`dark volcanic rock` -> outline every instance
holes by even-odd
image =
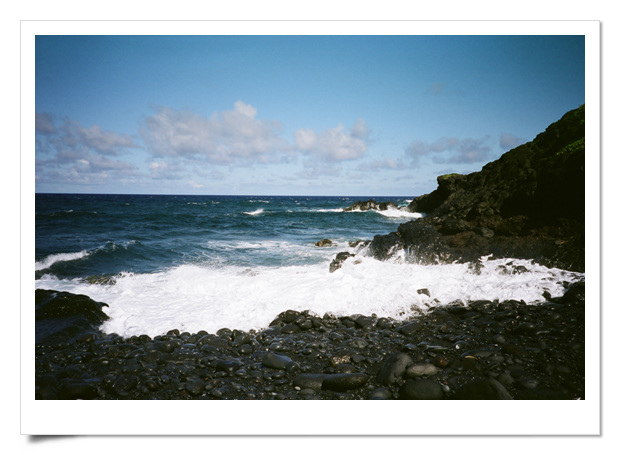
[[[441,385],[434,381],[422,379],[417,380],[407,379],[405,383],[400,390],[400,395],[402,399],[419,400],[435,400],[443,398],[443,389]]]
[[[344,209],[344,211],[358,211],[356,210],[364,211],[373,210],[384,211],[390,209],[397,209],[398,205],[395,203],[390,201],[388,202],[379,202],[379,203],[372,199],[365,201],[357,201],[350,206]]]
[[[71,340],[84,335],[97,329],[101,323],[109,318],[102,310],[107,304],[95,301],[84,295],[78,295],[59,291],[36,289],[35,294],[35,319],[36,323],[35,340],[37,344],[41,343],[52,344]]]
[[[295,378],[293,382],[294,386],[300,387],[302,389],[312,389],[317,391],[322,389],[323,382],[327,375],[325,374],[298,374]]]
[[[467,383],[458,390],[453,399],[464,400],[511,400],[513,399],[503,385],[498,381],[494,379],[483,379],[468,383]]]
[[[368,382],[369,376],[363,373],[341,373],[339,374],[330,374],[325,376],[322,385],[322,389],[342,392],[362,387]]]
[[[329,270],[331,274],[332,273],[338,269],[341,268],[343,262],[350,257],[354,257],[356,255],[348,252],[341,252],[336,255],[335,259],[331,262]]]
[[[392,385],[402,378],[406,370],[409,366],[413,365],[413,361],[411,357],[405,353],[400,352],[392,355],[384,362],[377,376],[377,383],[385,385]]]
[[[283,370],[291,371],[299,369],[299,365],[295,362],[289,357],[271,352],[267,352],[263,358],[262,362],[264,366],[276,369]]]
[[[315,246],[322,247],[328,246],[332,246],[333,244],[334,243],[330,240],[328,239],[324,239],[315,243]]]
[[[432,263],[448,261],[473,261],[481,256],[510,257],[532,259],[540,263],[578,271],[585,270],[585,105],[564,115],[533,140],[506,153],[499,159],[484,166],[481,171],[465,175],[453,174],[437,177],[438,187],[431,193],[415,198],[408,207],[410,211],[427,213],[427,217],[402,224],[395,233],[375,236],[369,247],[370,252],[379,259],[388,258],[395,251],[404,248],[412,259],[422,263]]]

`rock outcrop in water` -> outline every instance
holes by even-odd
[[[424,263],[447,261],[474,261],[482,256],[509,257],[532,259],[542,264],[583,272],[585,268],[585,104],[579,108],[569,112],[533,140],[506,153],[499,159],[484,166],[481,171],[465,175],[453,174],[437,177],[438,187],[431,193],[415,198],[408,207],[410,211],[427,213],[425,218],[404,223],[393,233],[375,236],[369,247],[372,255],[384,260],[403,247],[414,260]]]
[[[320,247],[333,246],[333,242],[331,240],[327,239],[323,239],[315,243],[315,247],[316,246]]]
[[[357,201],[350,206],[343,209],[345,212],[356,211],[366,211],[370,210],[383,211],[390,209],[398,209],[398,205],[392,201],[384,202],[377,202],[372,199],[365,201]]]
[[[92,337],[94,332],[98,330],[99,325],[109,318],[101,309],[107,307],[107,303],[97,302],[84,295],[77,295],[65,292],[37,289],[35,293],[35,310],[36,330],[35,343],[40,344],[53,344]]]

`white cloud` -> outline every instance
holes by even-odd
[[[501,149],[505,151],[512,149],[526,142],[526,140],[509,133],[504,133],[500,135],[499,145]]]
[[[357,167],[357,170],[362,171],[391,170],[398,170],[407,169],[408,167],[401,159],[395,160],[389,157],[381,160],[375,160],[369,163],[365,163],[361,164]]]
[[[322,177],[336,177],[341,175],[341,171],[340,167],[334,165],[334,163],[329,163],[321,161],[309,161],[304,162],[302,171],[296,174],[297,177],[303,179],[318,179]]]
[[[93,185],[106,185],[115,186],[117,182],[131,182],[147,189],[150,181],[156,181],[157,188],[168,191],[173,188],[164,186],[175,180],[187,188],[205,188],[213,186],[214,182],[237,181],[242,184],[256,177],[255,173],[244,175],[242,169],[257,164],[273,165],[278,168],[287,166],[287,175],[296,178],[316,179],[341,175],[343,162],[359,159],[365,155],[369,144],[369,129],[364,120],[358,119],[350,129],[340,125],[318,133],[314,129],[304,128],[295,132],[291,143],[282,137],[280,123],[259,119],[257,108],[238,100],[231,110],[216,112],[208,118],[191,111],[160,107],[144,120],[140,130],[141,142],[139,147],[131,136],[104,130],[97,124],[87,128],[70,118],[56,124],[50,114],[36,114],[36,179],[38,191],[62,185]],[[134,148],[142,149],[144,168],[138,168],[137,153],[130,160],[117,158]],[[395,163],[386,160],[378,166],[394,169]],[[302,152],[304,159],[294,163]],[[226,167],[230,172],[226,174],[221,173]],[[296,169],[289,166],[299,164]]]
[[[311,129],[300,129],[295,132],[294,136],[297,147],[301,150],[311,150],[317,147],[318,141],[318,137],[316,133]]]
[[[182,178],[183,169],[181,165],[175,164],[171,164],[165,161],[161,161],[157,162],[154,162],[149,165],[150,175],[152,179],[158,180],[162,179],[177,180]]]
[[[40,113],[36,112],[35,115],[35,132],[38,134],[52,134],[56,131],[56,127],[54,125],[52,116],[48,113]]]
[[[357,159],[363,156],[367,149],[369,131],[365,122],[363,119],[358,119],[351,130],[345,130],[344,126],[340,125],[318,134],[313,129],[300,129],[294,134],[296,147],[305,154],[330,162],[344,161]]]
[[[256,162],[275,162],[284,154],[290,152],[290,146],[279,135],[280,125],[276,122],[270,122],[256,119],[257,109],[238,100],[232,110],[214,114],[210,119],[193,112],[177,110],[167,107],[160,107],[155,114],[146,118],[142,134],[150,153],[158,157],[199,158],[215,164],[250,164]]]
[[[110,131],[103,131],[100,126],[83,127],[79,122],[67,118],[57,127],[54,123],[53,117],[47,113],[35,113],[35,130],[37,142],[37,153],[61,152],[90,153],[113,156],[120,155],[128,149],[139,147],[130,136]]]
[[[237,112],[248,117],[252,119],[256,116],[257,112],[257,109],[250,105],[246,104],[241,101],[237,101],[234,105],[234,111],[232,112]]]
[[[481,162],[489,159],[491,155],[491,148],[488,144],[489,137],[477,138],[467,138],[461,139],[443,137],[431,143],[420,141],[413,141],[406,149],[406,153],[412,160],[413,164],[418,164],[421,157],[432,156],[432,161],[436,163],[472,163]]]
[[[91,151],[95,153],[107,155],[117,155],[127,148],[135,148],[137,146],[130,136],[120,134],[110,131],[103,131],[98,125],[94,125],[88,128],[81,125],[76,121],[65,119],[63,123],[58,130],[58,134],[57,141],[60,141],[59,146],[79,151]]]
[[[59,126],[55,125],[53,117],[46,113],[37,113],[35,119],[35,157],[35,171],[37,183],[54,184],[64,184],[97,185],[111,180],[120,182],[135,179],[139,174],[134,165],[126,161],[110,158],[126,152],[129,148],[136,148],[137,145],[130,136],[110,131],[104,131],[97,124],[86,128],[76,121],[65,118]]]

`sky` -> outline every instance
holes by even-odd
[[[438,35],[272,36],[205,36],[37,35],[35,45],[35,192],[83,193],[247,195],[417,196],[434,190],[439,174],[474,172],[516,146],[532,140],[549,125],[585,102],[585,38],[579,35],[449,36]]]

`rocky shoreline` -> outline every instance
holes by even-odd
[[[153,338],[146,335],[123,338],[115,334],[103,334],[95,327],[97,302],[92,302],[92,327],[81,326],[40,340],[35,347],[36,399],[131,399],[135,400],[234,399],[348,399],[585,399],[585,282],[571,285],[565,295],[536,305],[527,305],[519,301],[457,303],[433,310],[406,321],[398,321],[373,315],[323,316],[289,310],[279,315],[266,330],[247,332],[224,328],[215,333],[180,333],[177,329]],[[38,290],[39,299],[58,298],[58,292]]]

